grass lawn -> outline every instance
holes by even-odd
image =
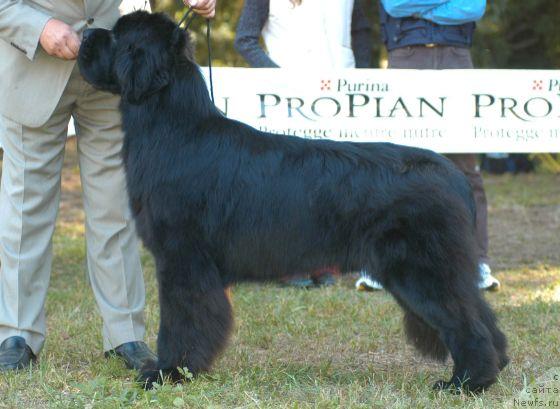
[[[330,288],[310,291],[280,288],[276,285],[240,285],[233,289],[236,324],[230,346],[216,364],[212,372],[184,386],[167,385],[149,392],[142,391],[133,383],[134,375],[116,359],[106,360],[101,351],[101,321],[86,277],[84,233],[75,145],[71,140],[68,146],[63,179],[64,191],[54,244],[55,255],[50,289],[47,302],[48,338],[37,368],[20,373],[0,374],[0,407],[19,408],[52,407],[100,408],[187,407],[280,407],[447,408],[451,407],[484,408],[520,407],[530,399],[521,392],[544,376],[557,378],[554,385],[558,388],[560,375],[560,177],[551,175],[492,176],[485,178],[490,208],[489,220],[492,266],[503,287],[499,293],[487,294],[509,339],[512,362],[502,373],[497,384],[486,393],[476,397],[431,392],[430,387],[435,380],[451,376],[451,363],[437,364],[416,356],[413,349],[405,343],[400,312],[394,301],[385,293],[358,293],[352,289],[354,277],[346,277]],[[154,348],[157,332],[158,308],[152,258],[144,251],[143,258],[147,288],[147,342]],[[552,407],[560,407],[560,394],[537,394],[537,399]]]

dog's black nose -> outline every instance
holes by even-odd
[[[94,31],[94,29],[86,29],[83,33],[82,41],[84,41],[85,42],[91,35]]]

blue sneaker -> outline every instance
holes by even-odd
[[[288,279],[282,281],[282,282],[284,286],[299,288],[310,288],[314,286],[315,284],[313,280],[308,276],[297,276],[299,277],[295,277]]]

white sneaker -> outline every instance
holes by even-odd
[[[363,271],[360,274],[360,278],[356,281],[355,286],[358,291],[365,291],[369,292],[379,290],[383,290],[383,286],[377,281],[372,279],[370,275],[367,272]]]
[[[498,291],[500,288],[500,284],[499,280],[492,276],[490,266],[486,263],[480,263],[479,268],[480,280],[478,285],[480,289],[490,291]]]

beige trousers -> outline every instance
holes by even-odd
[[[0,118],[0,139],[4,148],[3,167],[0,197],[0,343],[7,337],[18,335],[24,337],[35,354],[39,353],[44,343],[46,326],[44,305],[50,277],[52,257],[52,237],[59,206],[61,174],[68,122],[72,115],[76,123],[78,152],[86,221],[87,267],[92,288],[103,319],[103,349],[109,350],[123,343],[143,339],[145,291],[135,230],[127,202],[125,181],[120,154],[123,136],[118,108],[119,98],[108,93],[95,90],[83,80],[76,66],[54,113],[45,125],[39,128],[29,128],[5,118]]]

